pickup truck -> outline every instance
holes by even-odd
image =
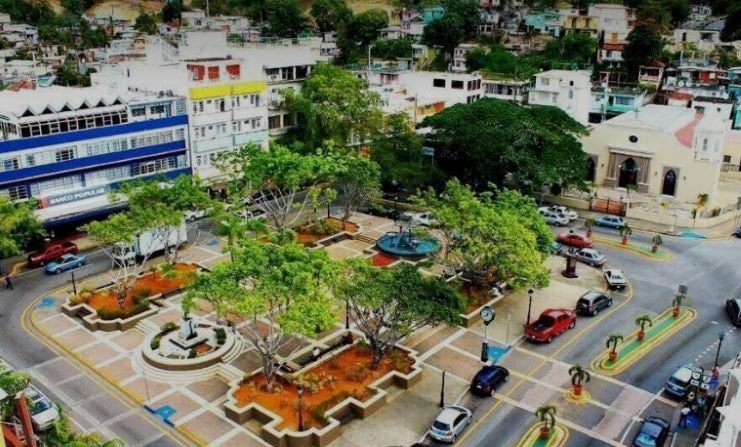
[[[57,259],[66,254],[75,254],[78,252],[78,248],[75,243],[67,241],[61,242],[51,242],[47,244],[41,249],[29,255],[27,259],[29,266],[36,267]]]
[[[525,327],[525,336],[532,341],[551,343],[554,337],[559,335],[567,330],[575,327],[576,323],[576,316],[575,312],[567,309],[560,308],[558,309],[548,309],[544,311],[536,321]]]

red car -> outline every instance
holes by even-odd
[[[559,335],[567,330],[575,327],[576,323],[576,312],[569,310],[561,308],[557,309],[548,309],[544,311],[536,321],[525,327],[525,336],[529,339],[533,341],[550,343],[554,337]]]
[[[562,233],[557,236],[557,242],[567,245],[579,248],[591,248],[593,245],[593,241],[585,235],[576,233]]]
[[[65,254],[75,254],[79,251],[77,245],[72,242],[65,241],[59,242],[54,241],[47,244],[40,250],[29,255],[27,259],[29,266],[34,267],[43,265],[60,257]]]

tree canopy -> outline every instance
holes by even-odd
[[[29,204],[25,202],[15,203],[11,202],[7,197],[0,196],[0,258],[18,255],[34,244],[42,240],[45,233],[40,222]]]
[[[741,39],[741,3],[737,2],[732,2],[727,9],[726,21],[723,29],[721,33],[721,39],[724,41],[732,41]]]
[[[549,106],[523,107],[510,102],[493,99],[483,99],[470,104],[461,104],[446,109],[435,115],[425,118],[422,124],[433,128],[436,148],[436,157],[440,162],[440,166],[448,175],[457,177],[477,190],[485,188],[490,182],[500,186],[509,184],[527,193],[541,190],[545,186],[553,185],[585,187],[586,156],[577,137],[586,134],[586,129],[558,108]]]
[[[628,42],[623,53],[624,64],[629,76],[634,79],[637,78],[639,70],[641,65],[645,65],[651,61],[660,58],[663,48],[663,41],[660,33],[659,28],[648,23],[640,23],[634,27],[627,37]]]
[[[553,236],[537,210],[534,200],[511,190],[475,194],[471,188],[454,179],[448,182],[442,194],[437,195],[434,190],[428,190],[418,199],[420,204],[431,209],[439,221],[439,226],[446,238],[444,257],[447,263],[461,270],[464,278],[474,284],[486,287],[505,282],[515,289],[533,287],[542,288],[549,284],[549,271],[543,265],[544,255]]]
[[[270,33],[279,37],[295,37],[307,29],[307,18],[301,10],[296,0],[267,0],[266,7],[268,28]]]
[[[298,123],[291,136],[309,149],[321,147],[326,140],[331,140],[340,147],[346,147],[358,142],[366,142],[376,137],[382,124],[381,99],[377,93],[368,91],[363,80],[359,79],[350,72],[339,67],[319,62],[313,69],[311,74],[305,81],[299,94],[289,90],[286,94],[286,108],[298,115]]]
[[[352,11],[344,0],[316,0],[312,2],[310,12],[319,31],[324,32],[336,31],[341,25],[347,23],[353,16]]]

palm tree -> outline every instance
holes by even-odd
[[[217,235],[227,237],[227,245],[230,253],[231,261],[234,262],[234,245],[240,240],[246,237],[247,234],[252,233],[253,237],[268,232],[263,219],[244,219],[231,212],[226,212],[216,218],[218,224],[216,230]]]
[[[635,319],[635,325],[641,326],[637,336],[638,340],[641,341],[644,339],[646,326],[651,327],[653,323],[649,315],[643,315]]]
[[[607,349],[611,349],[609,353],[609,360],[613,362],[617,359],[617,345],[623,341],[623,336],[619,334],[611,334],[608,338],[606,344]],[[612,348],[609,346],[612,345]]]
[[[51,429],[40,436],[45,445],[72,447],[125,447],[125,442],[120,439],[115,439],[107,441],[103,440],[97,433],[82,433],[76,432],[71,428],[70,419],[60,406],[59,411],[60,418],[53,424]]]
[[[535,414],[538,418],[543,424],[540,430],[540,434],[541,438],[546,439],[550,436],[551,429],[555,426],[556,421],[555,417],[556,413],[556,407],[552,405],[544,405],[535,410]]]
[[[652,252],[655,253],[657,252],[659,246],[663,244],[663,240],[660,234],[657,233],[652,239],[653,244],[652,248]]]
[[[674,317],[678,317],[680,313],[680,309],[683,302],[687,297],[685,294],[679,293],[681,294],[677,294],[673,300],[672,304],[673,308],[672,312]]]
[[[30,375],[23,372],[10,371],[0,375],[0,390],[2,390],[9,396],[13,396],[22,391],[27,387],[30,381]],[[13,399],[9,398],[0,401],[0,420],[4,420],[13,413],[15,406]]]
[[[632,235],[632,228],[629,226],[627,222],[626,222],[624,226],[620,227],[619,232],[622,238],[622,242],[620,242],[624,245],[627,245],[628,240],[628,236]]]
[[[585,219],[585,226],[587,230],[586,235],[591,238],[592,234],[592,229],[595,224],[596,226],[596,220],[593,218],[589,218]]]
[[[571,377],[572,384],[573,388],[573,394],[576,396],[580,396],[583,388],[582,382],[586,383],[590,381],[591,377],[589,372],[586,370],[579,364],[575,364],[568,371]]]

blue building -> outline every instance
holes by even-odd
[[[131,179],[158,176],[172,177],[191,172],[188,154],[188,119],[185,99],[162,92],[156,94],[96,87],[86,88],[49,87],[30,90],[0,92],[0,193],[15,201],[35,199],[38,204],[37,214],[48,228],[79,223],[111,212],[114,208],[109,201],[108,192],[119,183]]]

